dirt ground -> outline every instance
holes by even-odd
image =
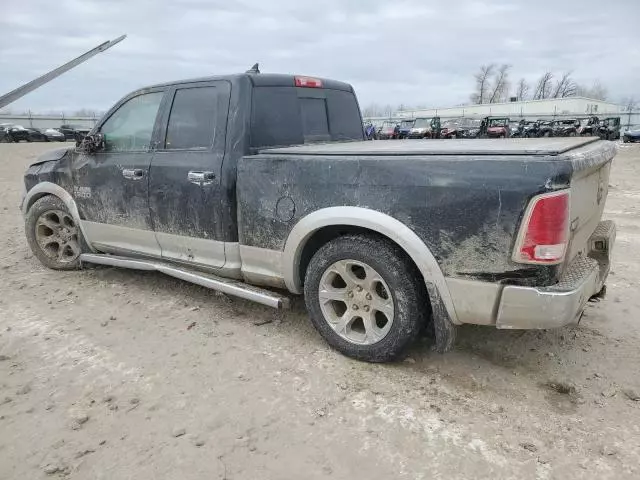
[[[580,326],[551,331],[500,331],[486,327],[463,327],[455,351],[440,356],[424,340],[413,348],[408,359],[398,364],[374,365],[351,360],[329,349],[307,320],[300,301],[292,311],[278,316],[267,308],[221,295],[159,274],[104,268],[59,273],[42,267],[27,248],[19,206],[24,168],[49,144],[0,144],[0,479],[68,478],[73,479],[439,479],[477,478],[522,479],[609,479],[640,478],[640,396],[640,355],[640,209],[640,145],[621,145],[613,167],[605,216],[618,222],[618,234],[607,299],[589,305]]]

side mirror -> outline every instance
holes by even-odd
[[[76,142],[76,148],[80,151],[84,153],[92,153],[103,149],[104,145],[104,138],[102,133],[96,133],[98,134],[86,135],[80,140]]]

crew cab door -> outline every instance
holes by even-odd
[[[228,196],[223,195],[221,179],[222,164],[225,152],[226,120],[229,107],[230,83],[225,81],[215,81],[180,85],[170,90],[168,104],[162,122],[163,127],[150,169],[149,186],[151,216],[162,257],[170,260],[217,268],[225,264],[225,249],[223,221]]]
[[[135,93],[121,101],[105,118],[96,130],[104,136],[104,147],[93,153],[76,153],[73,165],[74,195],[88,240],[98,250],[110,253],[134,253],[156,256],[161,256],[152,226],[148,200],[149,167],[151,162],[153,140],[157,137],[158,123],[166,88],[157,88]]]

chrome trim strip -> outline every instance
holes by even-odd
[[[292,292],[298,294],[302,293],[302,286],[297,274],[299,266],[301,253],[306,242],[314,232],[321,228],[334,225],[348,225],[366,228],[377,232],[389,238],[398,244],[413,260],[421,272],[427,283],[431,282],[436,286],[451,320],[455,325],[459,323],[449,289],[444,276],[434,256],[421,239],[410,229],[398,220],[383,213],[365,208],[341,206],[318,210],[302,218],[291,231],[287,239],[282,257],[282,272],[286,287]]]
[[[59,185],[49,182],[41,182],[36,185],[30,190],[26,194],[22,202],[22,212],[25,217],[30,207],[37,198],[48,194],[53,195],[61,199],[65,204],[74,220],[78,225],[85,240],[91,250],[95,251],[91,245],[90,237],[84,227],[79,214],[76,203],[71,194]]]
[[[468,324],[489,325],[495,324],[502,290],[504,286],[501,284],[472,280],[446,277],[446,282],[460,323]]]
[[[286,288],[282,272],[282,252],[274,250],[244,245],[240,245],[239,250],[241,261],[243,278],[249,283],[280,288]]]
[[[131,259],[109,255],[91,254],[82,254],[79,259],[83,262],[148,271],[157,271],[176,278],[224,293],[230,295],[256,302],[277,309],[289,309],[289,299],[275,293],[235,281],[208,274],[192,272],[157,262]]]
[[[146,255],[160,257],[161,253],[155,234],[152,230],[145,230],[102,223],[87,221],[81,221],[81,225],[86,233],[91,245],[98,248],[103,245],[110,249],[115,249],[121,251],[140,253]]]

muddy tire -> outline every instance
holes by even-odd
[[[347,356],[371,362],[384,362],[397,359],[414,340],[427,321],[430,310],[425,286],[421,274],[400,248],[384,238],[371,235],[347,235],[331,241],[320,248],[312,258],[306,272],[304,288],[306,305],[313,325],[331,346]]]
[[[55,270],[71,270],[80,268],[79,255],[88,250],[79,227],[69,212],[63,201],[54,196],[46,196],[39,199],[30,207],[25,220],[25,231],[28,243],[33,253],[44,266]]]

